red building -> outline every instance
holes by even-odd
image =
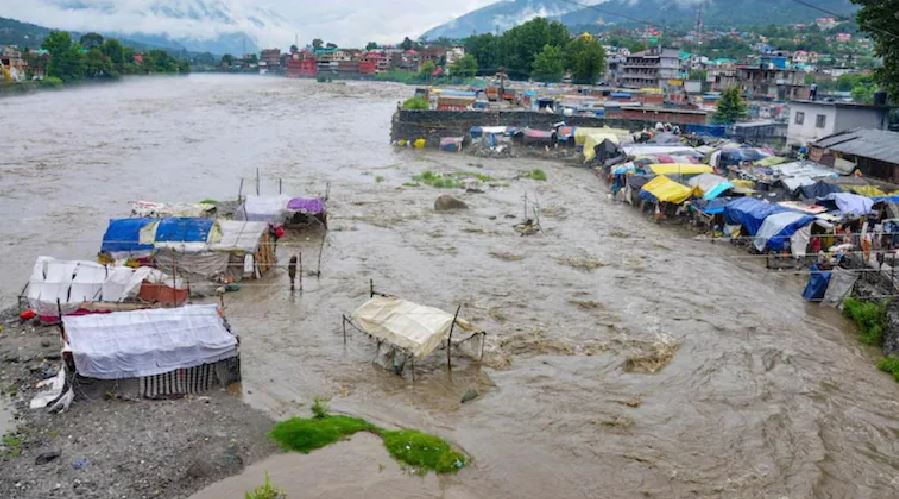
[[[287,76],[292,78],[307,77],[316,77],[318,73],[318,67],[317,62],[314,56],[307,52],[300,52],[292,55],[287,62]]]

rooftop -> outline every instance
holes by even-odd
[[[829,101],[823,101],[819,100],[815,101],[807,100],[790,100],[789,104],[815,105],[819,106],[853,108],[860,108],[876,110],[889,110],[891,106],[878,106],[851,102]]]
[[[821,139],[811,144],[814,146],[829,149],[840,153],[869,158],[889,163],[899,163],[899,132],[894,132],[870,129],[856,129],[835,134]]]

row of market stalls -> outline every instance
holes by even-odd
[[[72,260],[38,257],[22,297],[31,308],[23,312],[23,319],[34,317],[44,324],[59,325],[64,361],[58,376],[43,384],[43,390],[32,402],[32,408],[63,408],[73,401],[73,387],[81,378],[134,381],[140,396],[155,397],[194,393],[240,380],[239,339],[225,319],[223,308],[216,304],[187,304],[191,296],[204,296],[196,289],[235,284],[248,279],[260,279],[276,265],[276,240],[283,227],[326,226],[326,199],[279,196],[248,196],[241,200],[232,220],[221,217],[214,203],[171,204],[143,201],[131,202],[130,217],[109,220],[96,261]]]
[[[640,207],[658,220],[679,221],[706,228],[714,237],[722,237],[746,246],[752,251],[769,255],[769,265],[806,265],[815,261],[817,270],[832,268],[846,253],[859,252],[866,263],[876,263],[871,258],[895,250],[899,243],[893,235],[899,216],[898,197],[893,195],[897,187],[873,181],[807,161],[791,161],[763,149],[732,145],[702,149],[679,145],[636,145],[621,148],[628,158],[627,162],[597,169],[608,180],[614,199]],[[812,299],[823,299],[824,290],[810,294]]]
[[[632,141],[631,133],[626,130],[607,127],[583,127],[567,126],[562,122],[551,129],[544,130],[524,127],[492,126],[472,126],[467,137],[444,138],[441,142],[441,150],[456,152],[461,151],[467,143],[476,144],[484,148],[494,150],[508,148],[513,145],[535,148],[570,148],[582,157],[585,163],[596,161],[603,162],[620,156],[620,147]]]

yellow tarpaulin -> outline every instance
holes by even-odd
[[[619,129],[608,127],[576,127],[574,134],[576,145],[584,145],[588,136],[596,133],[601,134],[610,134],[615,136],[616,144],[620,137],[629,135],[628,130]]]
[[[617,135],[613,133],[603,132],[594,132],[588,135],[587,135],[583,144],[583,151],[585,162],[590,162],[596,157],[595,147],[601,144],[606,140],[608,140],[614,144],[619,144],[619,140]]]
[[[887,194],[877,187],[872,185],[866,185],[864,186],[852,186],[848,189],[859,195],[864,196],[870,197],[877,196],[883,196]]]
[[[678,204],[682,203],[692,196],[692,189],[674,181],[664,176],[658,176],[653,179],[642,187],[645,190],[657,198],[661,202],[668,202]]]
[[[712,173],[712,169],[711,166],[702,164],[680,163],[674,163],[670,164],[654,164],[650,165],[650,170],[657,175],[697,175],[705,173]]]
[[[770,156],[755,162],[756,165],[765,166],[771,166],[785,163],[787,160],[787,158],[775,156]]]

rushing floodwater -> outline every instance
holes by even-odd
[[[531,160],[481,160],[466,156],[393,149],[388,143],[389,120],[397,101],[409,95],[408,87],[366,84],[335,85],[254,77],[195,76],[173,79],[138,79],[115,85],[0,100],[5,120],[0,158],[0,303],[13,303],[37,255],[90,259],[96,252],[108,217],[127,215],[129,200],[188,201],[235,198],[240,178],[263,172],[263,193],[276,191],[278,177],[291,194],[317,194],[331,181],[331,227],[322,256],[322,279],[305,278],[303,294],[286,291],[283,268],[227,297],[227,314],[242,336],[245,400],[279,417],[305,413],[313,396],[331,397],[331,406],[384,424],[417,427],[449,438],[475,457],[472,466],[455,477],[421,480],[421,494],[407,484],[377,488],[408,496],[437,497],[891,497],[899,493],[899,385],[874,369],[872,352],[858,346],[849,327],[836,312],[803,302],[799,278],[765,271],[763,263],[733,249],[690,239],[688,233],[655,225],[635,210],[609,202],[602,184],[587,170]],[[344,349],[339,318],[366,299],[370,277],[380,290],[449,310],[462,303],[462,315],[490,332],[485,367],[459,360],[449,376],[440,355],[417,366],[416,384],[369,364],[375,350],[367,339],[353,334]],[[401,186],[424,169],[479,171],[509,185],[463,197],[472,207],[463,213],[437,214],[431,208],[437,190]],[[514,233],[506,214],[522,215],[524,193],[542,205],[544,234],[523,238]],[[630,372],[626,360],[670,344],[678,346],[671,362],[655,375]],[[294,235],[278,248],[282,264],[292,252],[303,251],[304,262],[315,261],[319,243],[315,235]],[[370,455],[370,441],[355,439],[334,448]],[[545,168],[550,181],[516,180],[519,171]],[[482,396],[464,405],[458,399],[473,386]],[[341,461],[333,451],[321,457],[325,464]],[[322,498],[335,490],[316,483]],[[307,473],[296,480],[328,476]]]

